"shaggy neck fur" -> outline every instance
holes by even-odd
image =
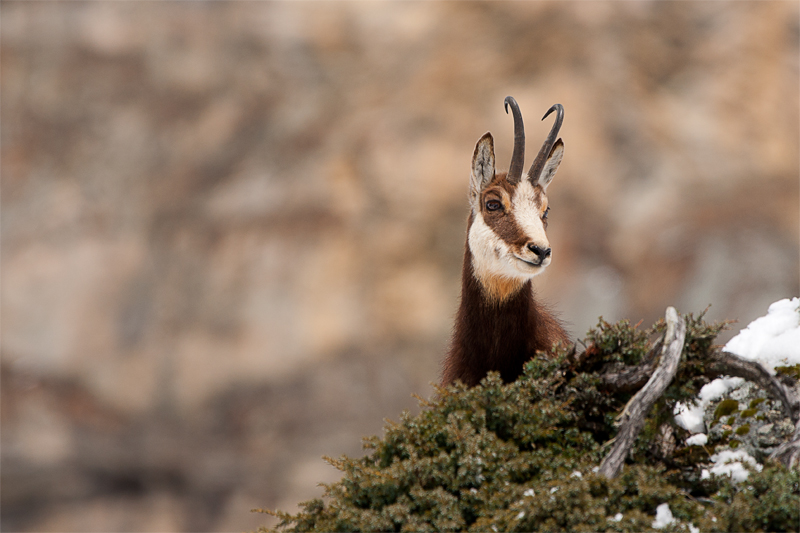
[[[558,321],[536,302],[530,280],[526,281],[497,278],[487,280],[476,275],[474,270],[472,253],[467,245],[464,257],[462,276],[462,293],[451,345],[444,367],[442,383],[446,385],[458,380],[469,386],[475,386],[490,371],[498,371],[505,382],[511,382],[517,379],[522,372],[524,364],[539,350],[547,350],[557,341],[567,341],[567,334]]]

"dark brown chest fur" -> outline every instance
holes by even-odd
[[[515,381],[522,372],[524,364],[539,350],[548,350],[556,340],[567,341],[567,335],[560,323],[535,301],[530,281],[525,282],[519,291],[501,302],[491,301],[486,298],[480,283],[473,273],[471,252],[466,250],[462,278],[462,297],[456,320],[452,342],[444,364],[442,383],[446,385],[459,380],[469,386],[475,386],[490,371],[498,371],[505,382]]]

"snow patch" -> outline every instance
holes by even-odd
[[[725,345],[724,350],[738,355],[744,358],[758,361],[773,373],[776,366],[789,366],[800,364],[800,297],[778,301],[769,306],[767,315],[756,319]]]
[[[719,399],[729,390],[739,387],[746,380],[736,377],[731,378],[719,378],[709,383],[702,387],[693,405],[686,405],[678,402],[675,408],[676,422],[689,431],[693,433],[702,433],[706,430],[703,420],[703,416],[706,408],[711,402]]]
[[[770,305],[766,315],[755,320],[727,343],[723,349],[747,359],[759,362],[774,375],[776,366],[791,366],[800,364],[800,298],[796,297],[791,299],[784,299]],[[727,392],[740,386],[745,381],[740,378],[720,378],[709,383],[703,387],[694,403],[690,405],[678,403],[675,408],[675,418],[677,423],[692,433],[704,433],[703,414],[709,403],[720,398]]]
[[[693,435],[686,440],[686,444],[692,446],[702,446],[706,444],[708,440],[707,435],[703,433],[700,433]]]
[[[667,503],[663,503],[656,508],[656,517],[653,523],[652,522],[652,527],[658,529],[662,529],[670,524],[675,521],[675,520]]]
[[[747,464],[758,472],[762,470],[762,465],[758,464],[754,458],[744,451],[740,450],[725,450],[711,456],[711,460],[716,464],[710,469],[710,473],[719,476],[727,475],[731,477],[732,481],[739,482],[746,480],[749,473],[743,464]],[[705,479],[702,473],[700,479]]]

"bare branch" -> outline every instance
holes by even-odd
[[[770,454],[770,458],[775,459],[779,461],[788,468],[800,468],[800,423],[796,423],[796,428],[791,440],[783,444]]]
[[[603,460],[600,466],[599,473],[608,478],[613,478],[617,476],[623,467],[625,458],[629,452],[636,438],[644,425],[646,416],[657,399],[664,393],[676,374],[686,335],[686,323],[672,306],[666,309],[667,329],[664,338],[664,343],[658,368],[654,371],[647,383],[628,403],[620,416],[620,429],[617,434],[613,447]]]
[[[754,383],[766,391],[772,398],[780,401],[784,414],[796,423],[800,420],[800,401],[781,381],[778,377],[771,375],[767,369],[757,362],[745,359],[735,354],[723,351],[712,354],[713,362],[708,368],[708,375],[713,378],[721,376],[733,376],[743,378]]]
[[[617,392],[629,392],[640,388],[646,384],[658,362],[657,354],[661,351],[663,346],[664,336],[662,335],[654,345],[639,365],[632,367],[626,366],[622,371],[605,373],[600,376],[603,386],[607,389]]]

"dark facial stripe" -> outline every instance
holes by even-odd
[[[518,186],[508,183],[505,173],[498,173],[482,193],[480,207],[482,216],[487,226],[491,228],[498,237],[515,249],[519,249],[526,245],[529,238],[518,224],[512,212],[511,201]],[[489,211],[486,207],[486,202],[492,199],[499,200],[503,205],[503,210]],[[542,188],[536,187],[536,203],[541,204]]]

